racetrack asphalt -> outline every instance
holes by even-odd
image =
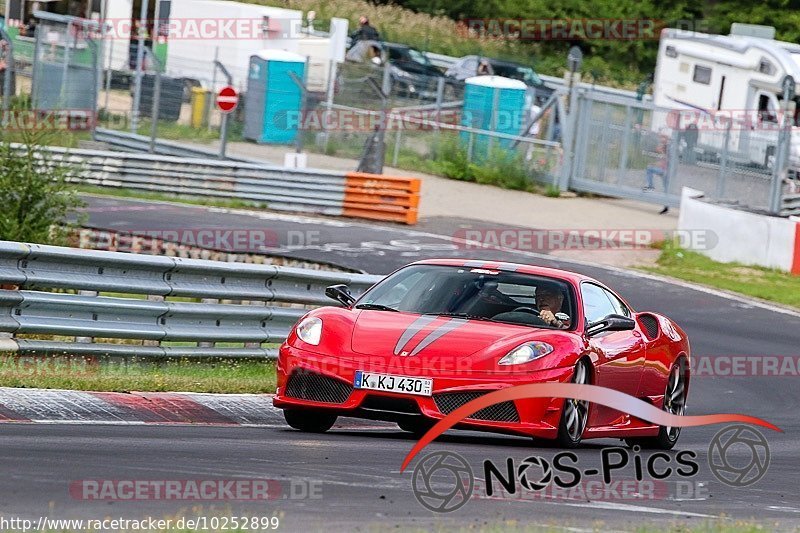
[[[782,376],[696,376],[691,383],[688,414],[741,413],[765,418],[782,428],[784,433],[761,430],[770,445],[771,464],[764,478],[748,488],[732,487],[720,482],[708,467],[708,447],[719,426],[684,429],[677,449],[696,451],[701,470],[693,479],[701,494],[677,496],[674,487],[654,500],[610,499],[549,499],[545,501],[473,500],[455,512],[438,515],[419,506],[411,490],[411,472],[399,473],[400,464],[416,440],[391,425],[352,423],[323,435],[302,434],[283,427],[244,427],[3,424],[0,428],[0,454],[4,476],[0,477],[0,513],[35,517],[45,514],[83,518],[111,515],[137,517],[181,514],[195,505],[190,502],[160,501],[97,502],[71,498],[67,489],[70,482],[83,479],[140,479],[259,478],[322,481],[322,499],[280,499],[267,503],[222,502],[198,512],[209,514],[281,512],[284,527],[291,531],[339,527],[369,531],[398,526],[427,530],[431,526],[478,526],[516,519],[518,525],[611,529],[629,529],[648,524],[702,523],[720,515],[765,523],[769,528],[790,529],[800,528],[800,438],[800,397],[797,393],[798,373]],[[797,362],[800,343],[800,314],[630,272],[548,258],[544,255],[510,251],[468,250],[448,237],[436,237],[437,221],[428,219],[424,233],[404,227],[266,213],[260,214],[109,198],[87,197],[90,226],[125,231],[161,228],[205,228],[268,229],[284,240],[291,231],[313,236],[317,241],[281,251],[296,258],[327,261],[381,275],[409,262],[426,257],[456,257],[523,262],[573,270],[593,276],[619,291],[638,310],[660,311],[676,320],[689,334],[695,358],[792,356]],[[549,459],[561,450],[537,446],[527,439],[452,431],[422,452],[446,450],[462,454],[480,478],[485,458],[502,465],[508,456],[518,461],[535,454]],[[581,469],[599,465],[602,446],[620,444],[609,439],[586,442],[577,452]],[[469,222],[442,220],[440,229],[446,236]],[[749,457],[748,449],[738,447],[730,451],[740,463]],[[629,468],[620,479],[634,476]]]

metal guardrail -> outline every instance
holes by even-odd
[[[48,153],[51,164],[73,163],[80,166],[69,178],[74,182],[96,186],[229,200],[248,201],[271,209],[317,213],[338,216],[348,216],[413,224],[417,222],[420,185],[420,179],[348,172],[337,172],[314,169],[295,169],[242,162],[121,152],[43,147]]]
[[[381,277],[282,267],[97,251],[0,241],[0,295],[0,332],[15,335],[29,334],[55,336],[54,341],[14,337],[0,339],[0,350],[26,354],[111,355],[154,357],[234,357],[273,358],[276,350],[261,347],[261,343],[278,343],[285,339],[293,325],[310,307],[336,304],[323,295],[327,285],[345,283],[355,295],[361,294]],[[93,338],[114,339],[126,343],[92,342]],[[214,346],[222,342],[244,344],[236,347]],[[194,346],[169,345],[170,342],[198,344]],[[184,299],[202,299],[199,304]],[[76,340],[59,340],[62,335]],[[75,292],[45,292],[54,290]]]
[[[219,159],[219,150],[213,150],[186,144],[180,142],[161,139],[156,139],[154,143],[152,137],[121,131],[102,128],[95,128],[94,133],[94,140],[108,145],[118,150],[134,153],[149,153],[152,144],[155,154],[179,157],[214,159]],[[225,160],[242,162],[263,165],[263,161],[255,159],[227,155]]]

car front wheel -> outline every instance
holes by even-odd
[[[589,402],[575,399],[565,399],[563,408],[556,441],[561,446],[567,448],[575,448],[580,444],[583,433],[586,427],[589,415]],[[583,359],[576,364],[572,379],[572,383],[581,384],[590,384],[590,372],[588,363]]]

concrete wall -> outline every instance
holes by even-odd
[[[696,250],[715,260],[722,262],[736,262],[748,265],[755,265],[774,268],[800,275],[800,219],[796,217],[788,218],[766,216],[712,204],[702,200],[703,192],[688,188],[683,188],[678,226],[681,231],[702,230],[712,232],[716,237],[716,244],[705,250]]]

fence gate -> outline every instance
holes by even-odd
[[[574,155],[568,177],[568,187],[574,190],[677,207],[680,202],[681,189],[686,186],[703,191],[712,200],[764,211],[772,210],[771,199],[775,182],[781,180],[779,154],[784,153],[778,147],[788,149],[789,135],[779,135],[779,128],[766,123],[756,124],[724,112],[712,114],[700,110],[678,111],[655,107],[652,103],[581,89],[575,96],[571,112],[576,114],[568,122],[574,129]]]

